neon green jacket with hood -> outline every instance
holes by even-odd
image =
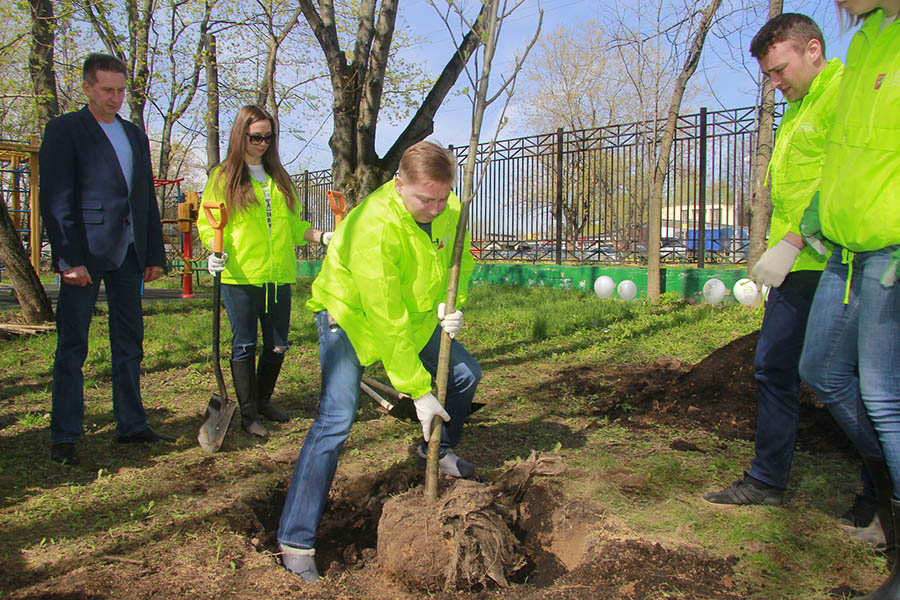
[[[297,272],[297,260],[294,246],[305,246],[304,233],[311,225],[289,209],[282,194],[272,178],[268,176],[265,187],[251,177],[253,188],[257,202],[238,212],[229,210],[223,187],[216,185],[219,171],[218,167],[211,172],[203,193],[202,202],[225,202],[227,211],[227,221],[224,233],[224,251],[228,256],[221,279],[222,283],[235,285],[248,284],[260,286],[267,283],[292,284],[296,282]],[[212,247],[214,232],[201,205],[197,222],[201,242],[208,248]],[[272,209],[272,224],[270,232],[267,219],[265,195],[268,190]],[[213,210],[213,219],[220,219],[219,210]]]
[[[436,311],[438,304],[446,299],[449,269],[460,209],[460,202],[454,193],[450,193],[445,210],[432,221],[430,237],[415,221],[404,205],[392,179],[373,192],[336,227],[319,274],[312,284],[312,295],[306,306],[311,311],[326,310],[347,334],[363,367],[381,360],[391,382],[396,389],[417,398],[431,391],[431,376],[418,357],[438,324]],[[457,305],[462,305],[467,296],[468,282],[474,266],[467,233],[461,265]]]
[[[825,237],[853,252],[873,251],[900,243],[900,21],[896,21],[880,32],[884,14],[880,8],[867,18],[851,42],[838,99],[837,118],[828,135],[819,206],[821,229]]]
[[[800,220],[813,194],[820,184],[827,132],[834,122],[837,98],[843,68],[839,59],[834,58],[812,81],[807,95],[798,101],[790,102],[778,129],[769,168],[773,209],[770,226],[769,247],[775,246],[789,231],[799,235]],[[791,271],[810,270],[824,270],[826,258],[819,255],[809,246],[800,252]]]

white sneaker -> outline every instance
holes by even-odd
[[[462,478],[471,477],[475,472],[474,465],[457,456],[454,452],[452,448],[448,448],[444,453],[439,460],[439,470],[446,475],[453,477]],[[427,453],[423,452],[421,446],[417,446],[417,453],[420,459],[420,464],[424,465],[424,463],[427,459]]]

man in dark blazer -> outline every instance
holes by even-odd
[[[51,459],[64,464],[78,464],[75,442],[81,433],[84,409],[82,366],[87,356],[89,327],[102,279],[105,285],[108,306],[111,354],[113,411],[117,421],[116,435],[119,442],[173,442],[174,438],[154,432],[148,425],[139,385],[143,333],[141,283],[161,276],[165,262],[161,224],[155,196],[148,138],[139,128],[117,116],[126,95],[126,66],[117,57],[92,53],[83,64],[83,89],[89,101],[86,107],[50,120],[46,127],[40,150],[40,208],[52,250],[52,265],[60,274],[60,290],[57,307],[58,342],[53,369],[51,433]]]

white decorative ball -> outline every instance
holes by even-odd
[[[637,288],[635,283],[630,280],[624,280],[617,285],[617,292],[620,299],[627,301],[633,300],[637,294]]]
[[[712,305],[718,305],[723,299],[726,293],[726,285],[719,279],[713,278],[704,283],[703,290],[703,295],[705,300]]]
[[[615,286],[614,280],[610,277],[605,275],[602,275],[595,280],[593,287],[595,294],[601,299],[609,298],[613,293]]]
[[[732,290],[734,296],[737,301],[746,306],[752,306],[756,301],[759,294],[759,290],[755,282],[748,278],[742,278],[735,283]]]

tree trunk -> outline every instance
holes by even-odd
[[[753,165],[753,185],[750,204],[750,221],[748,265],[748,272],[766,249],[766,233],[768,229],[772,210],[770,190],[766,185],[766,176],[773,149],[774,139],[774,91],[768,78],[763,78],[759,111],[756,154]],[[770,0],[768,21],[783,12],[783,0]]]
[[[128,38],[124,37],[109,20],[108,13],[109,7],[103,2],[85,3],[83,9],[95,31],[104,43],[108,53],[121,59],[126,65],[129,72],[127,80],[128,91],[127,100],[130,110],[130,120],[146,133],[146,126],[144,118],[144,111],[150,87],[150,75],[148,62],[149,46],[149,36],[154,10],[154,0],[142,0],[142,6],[138,7],[137,0],[125,0],[124,5],[128,30]],[[122,45],[123,38],[128,40],[128,52]]]
[[[352,63],[348,63],[346,53],[340,48],[332,0],[320,0],[317,7],[312,0],[299,0],[300,7],[324,53],[330,74],[333,96],[333,133],[329,141],[333,157],[332,168],[334,187],[344,193],[349,205],[355,206],[369,193],[390,178],[397,169],[401,155],[411,145],[426,138],[433,130],[434,117],[443,100],[452,88],[467,61],[480,42],[480,36],[471,29],[464,37],[439,76],[411,121],[381,160],[375,151],[375,126],[380,105],[384,78],[397,11],[398,0],[382,0],[378,22],[374,19],[376,0],[366,0],[360,3],[359,18]],[[483,5],[479,18],[485,13]]]
[[[29,57],[29,71],[33,84],[37,106],[37,113],[41,131],[48,121],[59,114],[56,78],[53,61],[56,20],[54,14],[52,0],[30,0],[32,42]]]
[[[659,298],[661,290],[660,249],[661,225],[661,199],[670,155],[676,132],[677,119],[685,89],[688,81],[695,71],[700,58],[707,34],[712,24],[713,18],[721,3],[721,0],[711,0],[704,12],[698,30],[695,35],[685,64],[676,82],[669,107],[666,123],[654,172],[653,183],[649,201],[648,236],[648,285],[647,294],[649,299],[654,300]],[[707,185],[704,181],[700,185]]]
[[[51,320],[53,316],[52,305],[32,265],[13,224],[4,199],[0,196],[0,259],[13,287],[23,315],[27,323],[36,324]]]
[[[207,105],[206,124],[207,132],[206,141],[207,163],[207,172],[220,163],[220,140],[218,68],[215,36],[204,32],[206,77],[207,89]]]
[[[129,38],[129,45],[130,51],[128,56],[132,79],[128,102],[130,110],[130,120],[146,133],[146,124],[144,116],[144,110],[148,99],[151,77],[148,58],[150,50],[149,35],[154,13],[154,0],[142,0],[142,6],[138,9],[137,0],[126,0],[125,4],[128,16]]]

